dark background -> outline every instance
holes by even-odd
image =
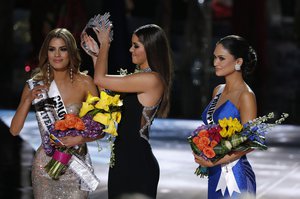
[[[64,27],[70,30],[76,38],[79,46],[81,32],[88,20],[95,15],[110,12],[114,28],[114,39],[112,43],[110,54],[110,73],[117,73],[118,68],[134,69],[129,52],[131,33],[136,27],[149,23],[155,23],[164,28],[169,38],[173,54],[175,79],[174,77],[170,118],[200,119],[200,114],[211,98],[212,90],[217,84],[222,82],[223,78],[215,78],[212,66],[212,52],[216,41],[223,36],[230,34],[237,34],[245,37],[258,53],[258,64],[255,72],[247,81],[257,95],[259,116],[272,111],[278,115],[283,112],[291,114],[286,123],[296,124],[300,123],[300,91],[300,51],[299,47],[300,25],[300,2],[295,0],[172,0],[153,0],[149,1],[135,0],[27,0],[0,1],[0,36],[1,40],[0,57],[1,62],[0,83],[2,92],[0,102],[0,109],[16,109],[26,80],[31,74],[25,71],[25,66],[29,65],[32,69],[36,66],[38,52],[45,35],[52,29],[56,27]],[[80,49],[82,56],[82,69],[87,70],[93,76],[93,69],[91,59]]]

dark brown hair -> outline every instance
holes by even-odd
[[[153,24],[149,24],[142,26],[135,30],[134,33],[139,39],[139,41],[143,44],[145,49],[148,62],[151,69],[156,72],[160,74],[163,80],[165,89],[158,113],[158,117],[166,117],[169,111],[170,105],[170,96],[172,81],[172,67],[171,52],[168,40],[165,33],[163,29],[157,25]]]
[[[255,51],[248,43],[243,37],[236,35],[229,35],[227,36],[222,38],[216,43],[218,44],[222,44],[222,45],[225,49],[229,51],[229,53],[235,57],[235,59],[241,58],[243,59],[243,63],[241,67],[242,72],[244,77],[245,77],[253,72],[255,68],[257,60],[257,55]]]

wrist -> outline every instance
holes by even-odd
[[[98,50],[104,49],[108,49],[110,46],[110,42],[104,42],[100,44],[100,49]]]

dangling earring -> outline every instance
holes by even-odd
[[[73,83],[73,70],[71,66],[70,68],[70,75],[71,83]]]
[[[47,79],[49,85],[50,83],[50,65],[48,62],[47,67]]]
[[[241,65],[237,64],[234,65],[236,66],[234,66],[236,71],[240,71],[241,69]]]

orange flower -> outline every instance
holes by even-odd
[[[73,128],[75,128],[75,125],[77,122],[78,121],[76,116],[73,114],[65,114],[65,119],[64,119],[66,127],[70,129]]]
[[[216,154],[215,153],[212,147],[205,147],[203,150],[204,155],[208,158],[212,158],[215,157]]]
[[[200,137],[196,136],[195,137],[194,136],[192,140],[193,142],[194,143],[197,145],[199,142]]]
[[[85,128],[85,126],[83,122],[80,118],[73,114],[65,114],[63,120],[59,120],[55,122],[55,130],[58,130],[65,131],[65,130],[74,128],[78,130],[84,130]]]
[[[204,130],[200,130],[198,133],[198,136],[201,137],[209,137],[209,134],[207,130],[203,129]]]
[[[207,148],[210,142],[209,138],[205,137],[201,137],[195,136],[198,137],[198,141],[196,138],[195,140],[197,140],[197,143],[193,142],[196,144],[197,148],[201,150],[202,151],[206,146]],[[192,140],[194,141],[194,139]]]
[[[217,141],[213,140],[212,140],[210,144],[210,145],[213,149],[218,143]]]
[[[206,146],[202,143],[198,142],[196,145],[199,150],[202,151],[203,151],[203,150]]]
[[[54,125],[55,129],[56,130],[61,130],[62,131],[67,130],[67,128],[64,121],[63,120],[59,120],[55,122],[55,127]]]
[[[74,114],[69,113],[64,115],[64,120],[69,120],[73,118],[79,118]]]
[[[211,143],[210,142],[209,138],[205,137],[200,137],[199,142],[200,143],[206,146],[207,146]]]
[[[79,118],[78,119],[75,125],[75,129],[79,130],[80,131],[84,130],[85,129],[85,125],[83,121]]]

